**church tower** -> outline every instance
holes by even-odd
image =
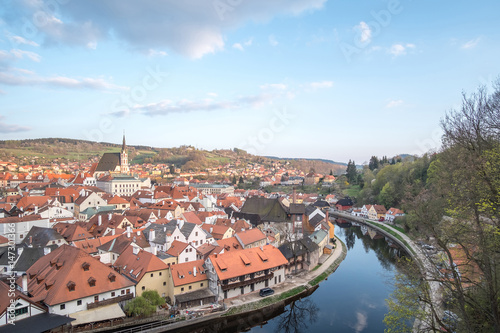
[[[126,150],[125,133],[123,136],[123,140],[122,149],[120,155],[120,172],[123,174],[128,174],[129,172],[128,157],[127,148]]]

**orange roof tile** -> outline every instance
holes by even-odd
[[[175,287],[197,282],[203,281],[207,279],[206,271],[204,267],[204,260],[197,260],[195,261],[174,265],[170,267],[172,279]]]

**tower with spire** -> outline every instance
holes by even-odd
[[[120,155],[120,172],[123,174],[127,174],[129,173],[128,156],[126,145],[125,136],[125,132],[123,135],[123,140],[122,149]]]

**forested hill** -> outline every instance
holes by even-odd
[[[345,172],[345,164],[326,160],[282,159],[251,155],[240,149],[227,149],[207,151],[197,149],[191,146],[184,146],[172,148],[162,148],[133,145],[127,145],[130,160],[132,164],[149,163],[162,163],[173,164],[186,170],[190,169],[194,170],[217,166],[223,164],[236,164],[244,166],[249,163],[258,163],[269,166],[278,161],[289,164],[305,172],[313,170],[318,173],[328,174],[332,171],[335,175]],[[0,140],[0,160],[10,160],[20,164],[41,164],[53,161],[83,161],[100,158],[104,152],[120,152],[121,144],[102,142],[96,142],[64,138],[44,138],[40,139],[12,140]]]

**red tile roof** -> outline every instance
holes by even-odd
[[[169,249],[165,252],[175,257],[178,257],[183,250],[190,245],[187,243],[186,243],[176,240],[174,240],[171,245]]]
[[[278,249],[271,245],[267,245],[261,248],[259,247],[234,251],[226,252],[222,254],[208,256],[211,261],[220,280],[228,279],[241,276],[247,274],[253,273],[287,264],[288,262],[281,252]]]
[[[50,306],[54,305],[122,288],[131,287],[135,284],[112,269],[78,248],[67,245],[63,245],[47,255],[43,256],[27,270],[28,280],[28,291],[33,297],[33,301],[42,301]],[[90,280],[95,280],[95,285],[91,286]],[[70,285],[74,285],[74,290],[70,292]]]
[[[198,260],[194,261],[170,266],[172,279],[175,287],[193,283],[202,281],[207,280],[206,272],[204,266],[204,260]]]
[[[167,269],[169,267],[164,262],[152,253],[141,250],[134,250],[134,246],[129,245],[120,255],[113,266],[121,271],[121,273],[135,281],[140,281],[146,273]]]
[[[245,246],[252,243],[262,240],[266,239],[266,237],[264,233],[259,229],[257,228],[256,228],[244,231],[235,233],[235,237],[240,240],[243,244]]]

